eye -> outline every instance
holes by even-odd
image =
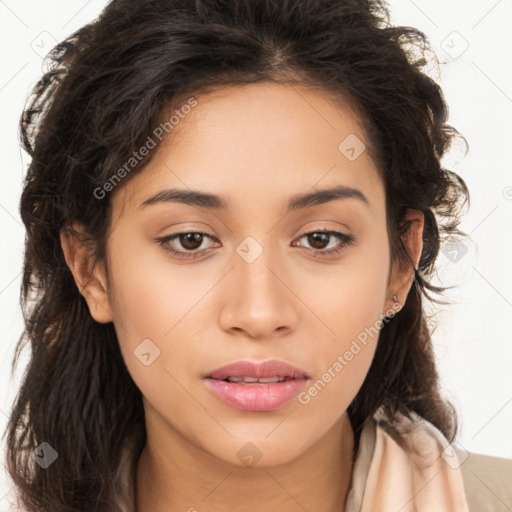
[[[168,252],[180,259],[194,258],[208,250],[210,248],[205,248],[198,250],[202,245],[205,239],[213,240],[215,238],[207,233],[203,232],[192,232],[182,232],[164,237],[157,238],[156,241]],[[180,242],[176,250],[176,242]],[[181,248],[185,250],[178,250]]]
[[[305,247],[306,250],[320,256],[327,256],[339,253],[354,243],[355,239],[353,236],[340,232],[329,230],[320,230],[306,233],[297,240],[306,239],[304,240],[313,247]],[[304,247],[303,243],[298,246]],[[336,243],[336,239],[339,241]],[[334,244],[332,243],[334,239]]]

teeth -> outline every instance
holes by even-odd
[[[254,382],[258,382],[258,378],[252,377],[228,377],[227,380],[231,382],[246,382],[250,383]]]
[[[284,381],[290,379],[287,377],[277,377],[267,378],[245,377],[229,377],[224,380],[229,382],[238,383],[238,382],[251,383],[275,383]]]
[[[272,378],[261,378],[257,380],[260,382],[266,383],[269,382],[277,382],[284,381],[285,379],[285,377],[276,377]]]

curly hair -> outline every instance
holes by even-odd
[[[113,510],[113,481],[124,447],[131,446],[135,461],[146,441],[142,395],[125,367],[112,323],[95,323],[65,261],[59,233],[76,219],[86,227],[94,261],[105,258],[111,212],[109,196],[99,201],[94,191],[108,180],[182,98],[216,87],[271,81],[286,84],[303,84],[321,89],[356,109],[364,126],[374,160],[385,186],[387,228],[392,259],[413,265],[400,237],[410,228],[404,217],[408,208],[420,210],[424,216],[423,249],[414,281],[401,312],[382,326],[374,358],[364,383],[347,410],[357,440],[363,424],[381,405],[389,416],[413,411],[430,421],[451,441],[458,431],[455,407],[442,397],[431,338],[431,319],[423,309],[423,297],[445,304],[439,297],[447,288],[431,284],[441,244],[449,237],[468,236],[458,229],[462,205],[469,203],[469,192],[463,178],[441,166],[441,159],[456,137],[466,141],[447,121],[448,109],[440,86],[425,72],[433,53],[425,33],[410,27],[392,26],[385,0],[111,0],[98,17],[55,46],[45,59],[46,69],[31,91],[20,120],[20,141],[30,158],[20,203],[20,214],[26,229],[21,299],[25,325],[12,361],[13,372],[24,347],[30,345],[30,358],[10,415],[7,433],[7,467],[27,511],[77,512]],[[44,470],[29,455],[45,440],[57,451],[59,460]],[[123,184],[144,169],[155,152],[151,152],[124,179]]]

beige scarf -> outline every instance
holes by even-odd
[[[352,484],[346,502],[345,512],[469,512],[462,475],[456,454],[442,433],[432,424],[412,411],[410,419],[398,412],[393,422],[389,422],[380,408],[363,428],[358,453],[354,464]]]

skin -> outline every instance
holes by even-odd
[[[324,92],[303,87],[267,83],[227,88],[196,96],[198,104],[178,125],[147,167],[112,193],[113,217],[107,248],[107,271],[103,263],[93,268],[85,247],[78,240],[63,234],[61,238],[66,260],[96,322],[113,322],[127,368],[143,395],[148,441],[137,467],[137,511],[304,511],[330,512],[343,510],[351,479],[354,457],[354,436],[346,411],[365,379],[376,348],[376,336],[306,405],[295,400],[272,412],[242,412],[218,400],[204,385],[202,377],[216,368],[241,359],[260,361],[276,357],[305,370],[315,383],[362,332],[392,310],[394,294],[402,305],[413,282],[412,267],[391,265],[387,232],[384,185],[367,150],[352,162],[337,148],[348,135],[354,134],[368,146],[365,134],[351,109],[333,103]],[[150,196],[172,186],[224,195],[230,208],[222,211],[169,202],[138,208]],[[356,187],[368,198],[369,206],[355,198],[338,199],[286,214],[287,200],[293,195],[338,185]],[[186,231],[207,231],[214,239],[205,238],[196,251],[207,250],[196,259],[180,259],[167,252],[154,238]],[[423,215],[410,209],[407,218],[414,221],[402,240],[417,267],[422,247]],[[327,229],[355,236],[355,243],[330,256],[314,254],[341,245],[335,236],[317,245],[305,234]],[[147,367],[133,354],[137,346],[148,337],[160,350],[160,355]],[[264,252],[249,264],[235,250],[248,235],[255,239]],[[236,453],[250,441],[262,456],[251,468]],[[187,252],[179,239],[168,243],[176,250]]]

